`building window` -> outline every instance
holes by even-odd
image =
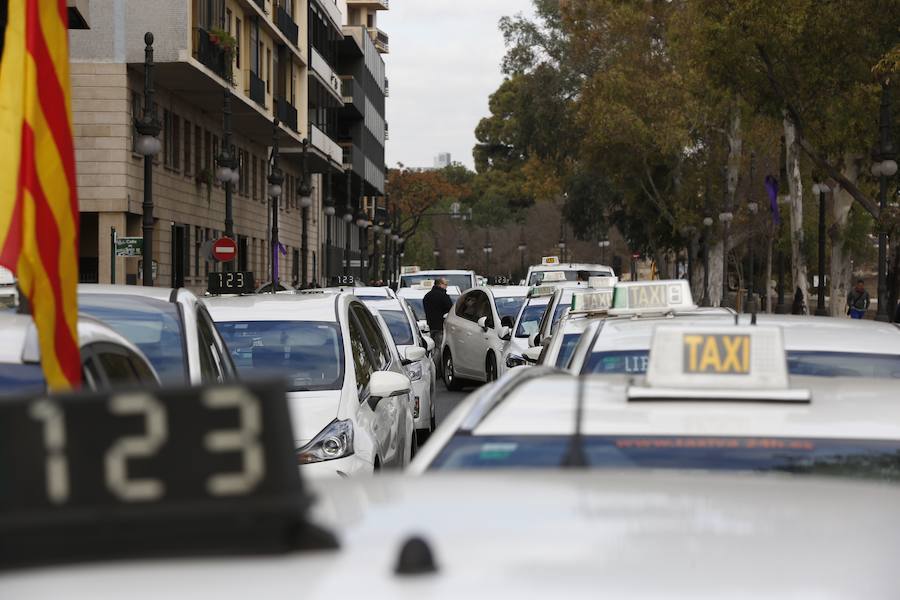
[[[180,140],[180,118],[167,110],[164,110],[163,129],[164,161],[164,166],[177,171],[180,167],[180,159],[181,155]]]
[[[138,119],[142,117],[142,96],[137,92],[132,92],[131,105],[132,127],[132,152],[136,152],[136,146],[138,134],[135,124],[135,119]]]
[[[250,51],[251,51],[249,68],[252,73],[258,76],[260,75],[260,54],[261,44],[259,40],[259,22],[257,17],[255,17],[251,20],[250,31]]]
[[[257,157],[253,154],[251,161],[251,192],[253,201],[258,199],[258,189],[257,185],[258,173],[258,162]]]
[[[243,149],[239,151],[239,187],[241,195],[245,196],[249,196],[248,168],[247,159],[247,151]]]
[[[226,7],[225,12],[225,30],[228,34],[232,34],[232,11]]]
[[[197,3],[198,15],[198,19],[200,26],[207,30],[215,28],[224,28],[224,6],[225,4],[223,0],[201,0]]]
[[[184,176],[191,176],[192,162],[191,156],[192,148],[192,124],[186,120],[184,122],[184,139],[183,143],[184,149],[184,155],[183,159],[184,167]]]
[[[207,241],[211,239],[210,235],[211,235],[210,229],[206,227],[205,231],[205,235],[204,240]],[[204,261],[204,275],[208,275],[209,271],[209,263],[208,261]]]
[[[214,171],[213,166],[219,154],[219,139],[217,135],[213,135],[212,138],[211,154],[210,167],[210,173],[213,174],[212,179],[213,183],[218,187],[220,185],[217,178],[214,175]]]
[[[202,228],[198,226],[195,226],[195,243],[194,266],[194,273],[195,277],[200,277],[200,261],[201,247],[203,243],[202,236]]]
[[[267,93],[271,93],[271,86],[272,64],[272,57],[271,50],[267,48],[266,51],[266,89]]]
[[[194,172],[196,176],[202,171],[203,165],[202,159],[203,153],[202,140],[203,132],[201,125],[195,125],[194,130]]]
[[[237,18],[235,20],[235,36],[236,40],[235,53],[235,60],[236,66],[239,70],[241,67],[241,51],[242,39],[241,35],[242,31],[241,24],[241,19]]]

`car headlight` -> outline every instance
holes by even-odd
[[[328,425],[307,444],[301,448],[297,450],[297,464],[308,464],[327,461],[346,457],[354,454],[353,439],[353,426],[351,420],[335,420]]]
[[[509,354],[506,359],[505,362],[507,368],[513,368],[521,366],[525,366],[527,363],[525,359],[521,355],[515,354]]]
[[[421,380],[423,372],[423,367],[421,361],[417,361],[409,364],[405,366],[409,379],[412,381],[416,381]]]

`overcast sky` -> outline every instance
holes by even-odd
[[[389,11],[379,13],[379,27],[390,37],[390,53],[385,56],[390,93],[387,103],[387,118],[390,128],[390,138],[387,144],[387,165],[395,168],[398,161],[409,167],[431,167],[438,152],[451,152],[453,160],[473,167],[472,148],[475,144],[474,129],[481,118],[488,115],[488,96],[501,84],[500,62],[504,53],[503,39],[496,25],[502,16],[521,13],[533,15],[531,0],[391,0]]]

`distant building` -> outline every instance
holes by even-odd
[[[451,162],[451,153],[440,153],[435,157],[434,164],[434,169],[441,169],[450,166]]]

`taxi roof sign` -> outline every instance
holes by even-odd
[[[613,288],[609,289],[573,294],[572,301],[570,307],[570,314],[585,314],[607,312],[612,305],[613,295]]]
[[[435,279],[424,279],[416,283],[414,287],[421,289],[430,289],[434,287],[435,283]]]
[[[411,265],[409,266],[401,266],[401,275],[412,274],[420,272],[420,267],[416,265]]]
[[[610,276],[591,276],[588,280],[588,287],[598,289],[613,288],[619,281],[617,276],[614,275]]]
[[[558,283],[567,281],[565,273],[562,271],[550,271],[541,273],[541,283]]]
[[[610,310],[610,315],[621,315],[652,314],[673,312],[679,310],[693,310],[697,308],[693,300],[689,284],[686,280],[661,280],[657,281],[631,282],[618,282],[615,287],[613,306]]]
[[[758,400],[763,401],[809,402],[809,390],[789,390],[788,369],[781,328],[775,327],[753,326],[709,326],[661,325],[654,330],[644,387],[633,387],[628,390],[629,400],[674,399]]]
[[[560,260],[558,256],[546,256],[542,258],[541,265],[555,265],[560,264]]]
[[[549,285],[541,285],[533,287],[529,290],[528,296],[529,298],[542,297],[552,296],[558,288],[557,286]]]

